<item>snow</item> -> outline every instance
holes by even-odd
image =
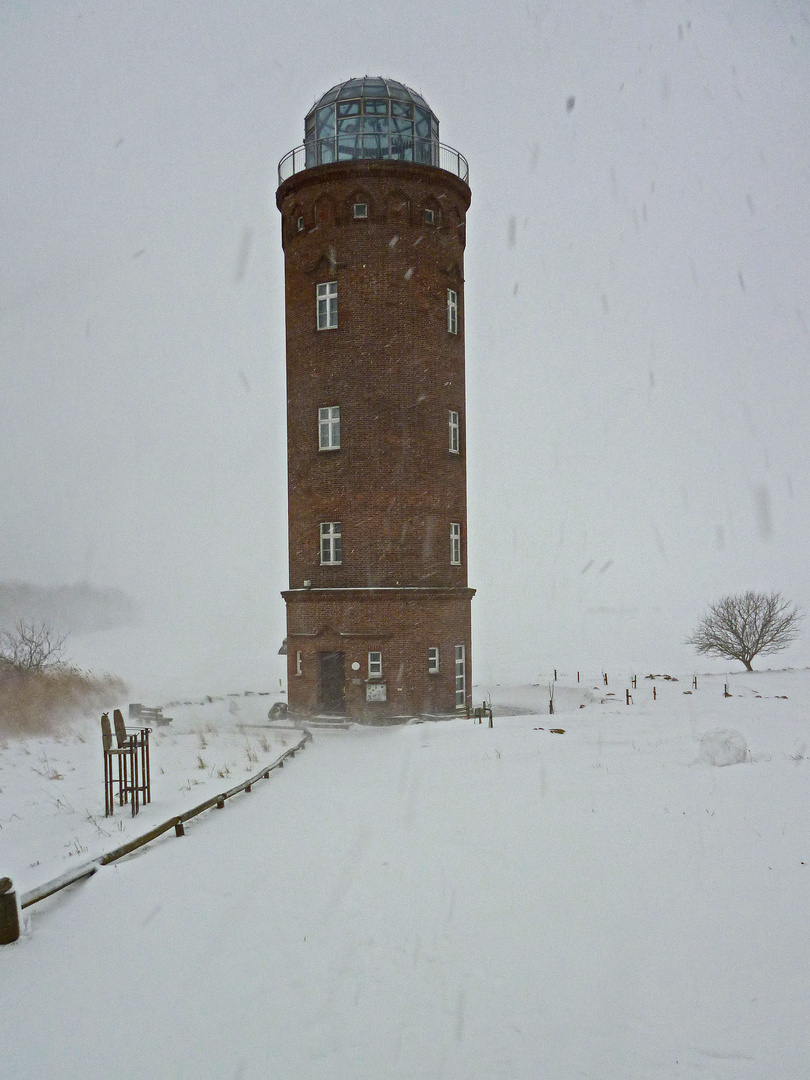
[[[168,836],[25,912],[22,939],[0,951],[0,1078],[196,1078],[528,1080],[539,1078],[806,1078],[810,1064],[807,901],[810,888],[806,749],[810,742],[810,670],[690,678],[639,680],[626,706],[628,681],[560,673],[550,718],[547,681],[535,687],[475,687],[475,699],[492,698],[494,728],[464,719],[383,729],[316,730],[307,750],[248,793],[188,824],[186,837]],[[272,698],[239,698],[236,717],[225,702],[174,710],[175,723],[153,748],[154,803],[133,821],[121,812],[105,823],[95,722],[58,740],[6,744],[0,768],[0,868],[21,889],[71,868],[74,836],[90,855],[120,842],[119,829],[143,831],[219,781],[213,768],[248,769],[246,745],[268,744],[253,772],[299,733],[260,726]],[[736,732],[750,751],[735,767],[714,768],[700,749]],[[197,753],[210,757],[207,770],[194,768]]]

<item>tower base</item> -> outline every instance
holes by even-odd
[[[309,589],[283,591],[287,609],[288,707],[293,714],[342,716],[367,723],[388,723],[413,716],[445,716],[465,711],[471,703],[471,600],[475,590],[470,588],[415,588]]]

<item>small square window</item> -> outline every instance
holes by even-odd
[[[353,209],[353,215],[355,219],[366,219],[368,216],[368,204],[359,202],[354,204]]]
[[[370,651],[368,654],[368,679],[377,679],[382,677],[382,655],[380,651]]]
[[[457,454],[460,452],[460,434],[459,413],[450,409],[449,414],[449,452]]]
[[[428,674],[439,674],[439,647],[428,647]]]
[[[304,218],[303,216],[299,216],[296,221],[296,228],[298,232],[304,231],[305,225]]]
[[[319,450],[335,450],[340,448],[340,409],[337,405],[332,407],[319,408],[318,412],[319,442]]]
[[[333,328],[337,328],[337,281],[318,284],[316,288],[317,303],[316,307],[317,317],[317,329],[321,330]]]
[[[431,225],[435,225],[435,211],[432,209],[425,209],[424,214],[424,219],[427,224]]]
[[[451,565],[461,565],[461,527],[459,523],[452,523],[450,527],[450,561]]]
[[[458,334],[458,294],[456,290],[447,289],[447,328],[449,333]]]
[[[320,527],[320,535],[321,565],[339,565],[342,561],[342,544],[341,521],[336,522],[321,522]]]

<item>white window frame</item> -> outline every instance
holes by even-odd
[[[319,451],[332,451],[340,448],[340,406],[334,406],[318,408]]]
[[[297,650],[295,656],[295,676],[302,676],[302,654],[300,650]]]
[[[321,565],[340,565],[342,561],[342,524],[339,520],[335,522],[320,522],[320,559]]]
[[[316,323],[318,331],[337,328],[337,281],[330,281],[317,284],[316,289]]]
[[[305,221],[303,215],[299,215],[296,220],[296,228],[298,232],[304,231],[305,225]]]
[[[428,647],[428,674],[438,674],[440,670],[440,666],[439,647]]]
[[[460,523],[451,523],[450,528],[450,561],[451,565],[461,565],[461,527]]]
[[[358,220],[367,219],[368,217],[368,204],[364,202],[357,202],[353,204],[353,217]]]
[[[466,704],[466,654],[465,645],[455,645],[455,684],[456,708],[463,708]]]
[[[382,655],[381,651],[368,651],[368,679],[382,679]]]
[[[447,329],[449,333],[458,334],[458,321],[459,295],[456,290],[447,288]]]
[[[426,224],[433,225],[435,224],[435,211],[429,207],[424,210],[424,219]]]
[[[448,418],[449,438],[449,452],[456,454],[460,454],[460,428],[459,413],[453,410],[449,410]]]

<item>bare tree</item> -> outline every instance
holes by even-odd
[[[753,670],[752,661],[757,655],[776,652],[786,648],[798,635],[803,614],[778,592],[768,594],[750,591],[727,596],[712,604],[686,642],[695,646],[697,653],[715,657],[723,657],[741,661],[749,672]]]
[[[36,672],[61,665],[67,635],[58,635],[48,623],[29,623],[19,619],[13,631],[4,631],[0,633],[0,659],[17,670]]]

